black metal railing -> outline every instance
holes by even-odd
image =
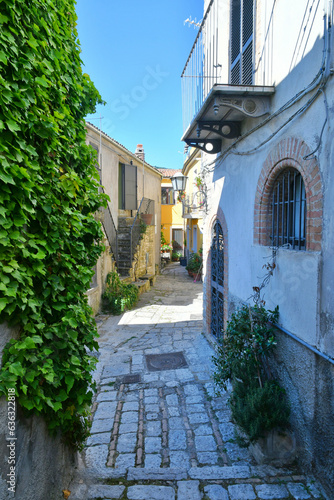
[[[221,65],[218,58],[219,46],[219,36],[220,30],[218,24],[218,0],[211,0],[209,4],[181,76],[182,86],[183,116],[183,127],[185,131],[202,106],[205,99],[215,83],[220,83],[221,71]]]
[[[271,43],[273,28],[273,15],[271,15],[265,27],[265,36],[260,56],[255,66],[254,53],[254,41],[253,37],[254,25],[254,0],[237,0],[230,2],[231,11],[227,14],[223,11],[220,0],[211,0],[209,3],[195,40],[181,75],[182,89],[183,126],[184,133],[202,107],[205,100],[215,84],[228,85],[271,85],[272,75],[272,47]]]

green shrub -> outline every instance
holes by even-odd
[[[278,319],[278,307],[273,311],[268,311],[263,307],[245,305],[233,314],[228,322],[225,335],[219,339],[220,344],[217,350],[217,355],[212,358],[215,365],[214,381],[219,386],[227,390],[227,382],[231,379],[233,390],[229,401],[232,411],[232,416],[239,427],[247,434],[250,441],[256,440],[268,431],[278,427],[282,429],[288,427],[289,409],[285,396],[285,392],[276,381],[271,379],[268,364],[268,357],[276,345],[274,329],[271,323],[276,323]]]
[[[189,258],[188,261],[186,268],[186,270],[197,273],[201,269],[202,265],[202,258],[199,254],[195,253],[192,253]]]
[[[134,284],[130,284],[122,283],[117,272],[110,272],[107,277],[107,286],[105,291],[102,296],[103,300],[103,308],[105,312],[111,313],[114,315],[118,315],[125,311],[125,309],[129,309],[135,305],[138,299],[138,288]]]
[[[247,365],[255,366],[258,372],[261,368],[266,356],[272,351],[276,344],[274,329],[271,324],[277,322],[278,318],[278,307],[273,311],[268,311],[263,307],[245,305],[232,314],[227,326],[226,331],[224,336],[220,338],[220,344],[217,350],[217,354],[213,359],[216,369],[214,379],[217,384],[225,389],[227,381]]]
[[[173,251],[172,254],[172,260],[177,261],[181,258],[179,257],[182,257],[182,253],[177,251]]]
[[[246,363],[240,367],[240,371],[233,377],[233,391],[229,401],[232,413],[232,417],[237,424],[247,435],[250,443],[264,436],[267,432],[276,428],[284,429],[288,427],[290,411],[286,400],[285,391],[275,380],[265,380],[263,384],[259,383],[257,368]]]

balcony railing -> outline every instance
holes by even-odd
[[[185,138],[194,119],[198,114],[199,120],[203,120],[202,113],[204,102],[212,90],[219,93],[219,87],[228,99],[232,93],[241,95],[243,88],[272,86],[272,46],[273,18],[272,14],[264,27],[265,34],[263,45],[255,59],[253,34],[254,26],[254,0],[240,0],[231,4],[231,12],[226,12],[223,8],[223,2],[219,0],[210,0],[207,9],[181,76],[182,88],[183,128]],[[219,115],[210,118],[206,116],[205,120],[223,119]],[[235,9],[233,5],[241,7]],[[217,113],[218,108],[212,110]]]
[[[221,65],[218,60],[219,42],[218,9],[218,0],[211,0],[209,4],[198,33],[189,55],[181,76],[182,80],[183,120],[183,129],[185,131],[192,120],[201,108],[205,99],[209,93],[213,85],[220,82],[221,74]]]
[[[203,216],[206,211],[207,206],[206,202],[206,198],[203,194],[200,190],[196,192],[191,196],[186,196],[184,200],[182,214],[183,218],[199,218],[203,217]]]

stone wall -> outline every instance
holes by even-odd
[[[96,267],[95,285],[87,291],[88,301],[89,305],[92,307],[94,315],[98,313],[101,309],[101,305],[102,295],[105,289],[107,274],[115,270],[115,263],[110,252],[110,247],[106,238],[104,240],[105,249],[98,260]]]
[[[8,430],[8,414],[6,397],[1,397],[0,403],[0,498],[4,500],[15,498],[25,500],[59,500],[63,498],[62,490],[66,488],[71,478],[76,458],[75,453],[62,442],[60,436],[51,437],[48,432],[44,420],[40,417],[24,418],[20,411],[16,409],[15,435],[16,439],[10,455],[13,460],[15,452],[15,495],[9,491],[7,483],[10,465],[8,461],[10,450],[7,445],[11,443],[5,439],[9,437]],[[10,339],[18,336],[18,329],[12,329],[3,323],[0,327],[0,336],[1,344],[0,357],[2,357],[3,348]]]
[[[136,252],[134,259],[133,271],[132,276],[135,280],[141,276],[143,276],[147,274],[151,275],[155,275],[155,227],[150,225],[151,226],[147,226],[146,232],[144,233]]]
[[[287,335],[280,331],[277,335],[278,344],[275,353],[274,371],[287,392],[291,409],[291,424],[297,440],[297,458],[304,470],[315,474],[329,494],[334,491],[334,468],[333,459],[334,439],[333,426],[334,404],[334,365],[327,361]]]

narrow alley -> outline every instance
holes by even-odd
[[[212,377],[214,346],[202,333],[202,283],[193,281],[181,265],[174,263],[169,265],[157,279],[154,287],[142,295],[136,307],[121,316],[98,316],[100,353],[95,376],[98,388],[90,437],[70,488],[70,500],[106,499],[151,500],[236,500],[323,499],[320,488],[310,477],[306,477],[293,467],[289,470],[257,465],[247,448],[240,448],[235,439],[235,430],[227,403],[228,393],[216,396]]]

